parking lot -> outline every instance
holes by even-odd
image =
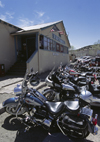
[[[100,122],[99,120],[98,123],[98,129],[99,127],[98,135],[95,136],[91,134],[85,139],[83,140],[77,139],[77,140],[63,135],[62,133],[58,132],[56,132],[50,135],[50,134],[41,127],[32,128],[31,130],[25,133],[24,132],[24,125],[20,123],[20,122],[10,115],[9,115],[6,113],[5,113],[1,115],[0,120],[0,142],[99,142],[100,140]],[[100,120],[100,115],[99,111],[94,111],[99,113],[99,117],[98,119]],[[20,131],[20,135],[19,133]]]
[[[100,112],[99,108],[92,108],[94,109],[94,113],[98,113],[98,134],[94,136],[95,135],[90,134],[86,139],[79,140],[81,139],[74,139],[67,136],[65,136],[59,131],[58,130],[50,134],[45,130],[41,127],[36,127],[31,129],[27,132],[24,132],[24,130],[25,126],[18,121],[15,117],[8,114],[6,112],[0,115],[0,142],[23,142],[21,141],[28,142],[81,142],[99,142],[100,140]],[[3,94],[1,92],[0,97],[0,103],[4,101],[4,100],[13,96],[14,96],[13,92],[13,88],[17,85],[15,84],[8,86],[5,87],[5,91],[7,88],[9,91],[9,93]],[[45,87],[39,90],[41,92]]]

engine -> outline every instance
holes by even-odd
[[[49,117],[49,116],[46,110],[44,109],[46,108],[40,107],[35,107],[37,108],[33,108],[32,111],[33,116],[32,117],[34,123],[35,121],[35,124],[40,125],[42,125],[45,129],[49,129],[51,125],[52,121]]]

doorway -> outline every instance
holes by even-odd
[[[36,49],[36,35],[22,35],[24,36],[19,36],[18,39],[18,44],[17,53],[18,51],[17,56],[17,61],[20,61],[18,62],[23,61],[27,61],[34,52]]]
[[[27,55],[27,59],[29,59],[32,54],[33,54],[36,49],[36,38],[34,37],[30,37],[32,38],[27,38],[26,41]]]

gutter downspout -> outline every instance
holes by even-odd
[[[40,32],[36,33],[36,48],[38,51],[38,71],[40,74],[39,62],[39,33]]]

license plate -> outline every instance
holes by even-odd
[[[84,106],[81,110],[81,114],[84,114],[88,116],[92,116],[93,112],[93,110],[85,107]]]

